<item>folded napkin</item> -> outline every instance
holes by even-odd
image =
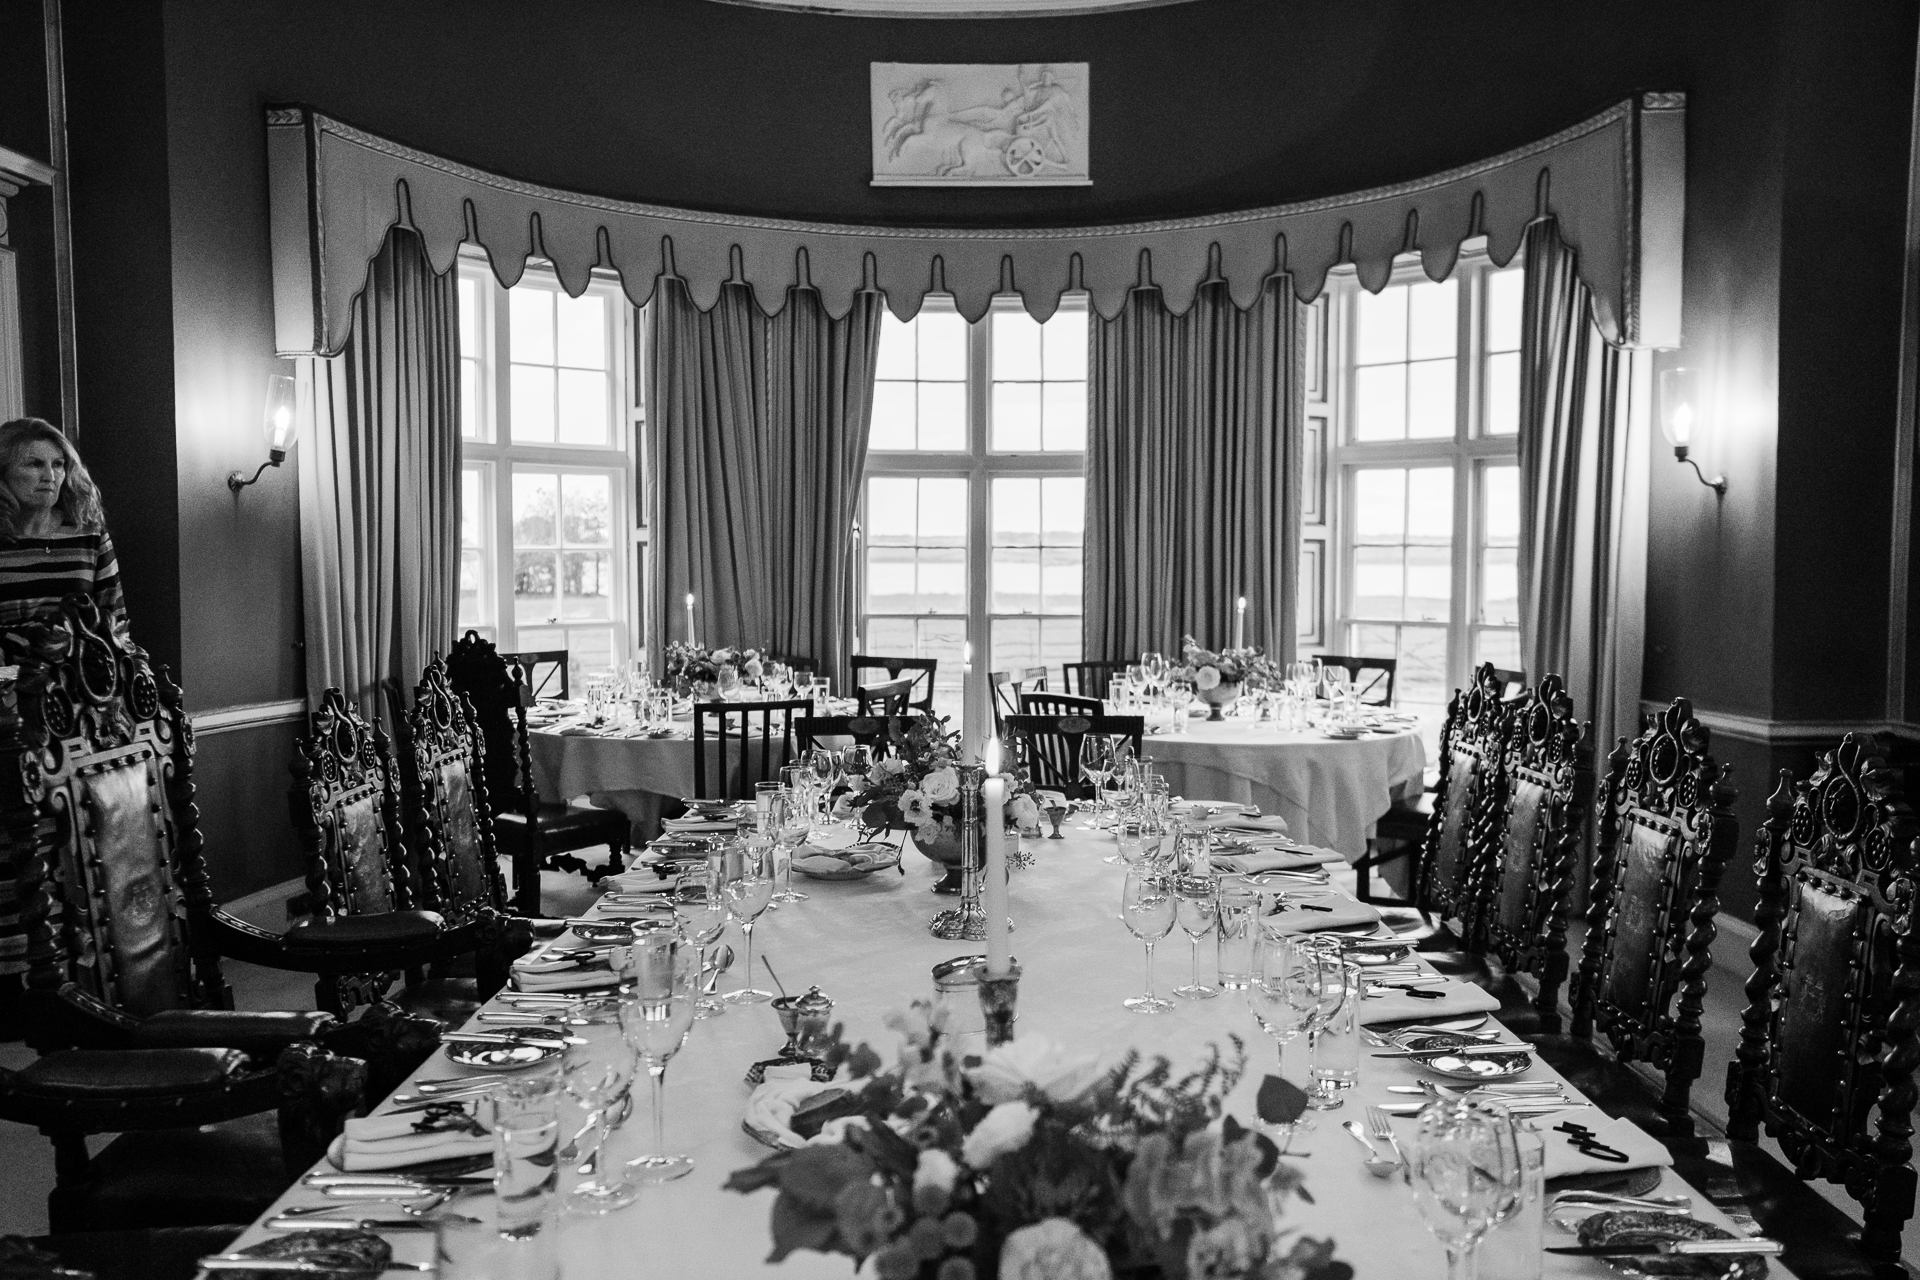
[[[1238,832],[1284,834],[1289,830],[1286,821],[1278,815],[1246,816],[1234,808],[1219,812],[1213,812],[1190,819],[1211,830],[1226,832]]]
[[[1329,864],[1341,864],[1345,862],[1344,856],[1331,851],[1303,847],[1296,849],[1276,849],[1240,854],[1215,854],[1211,862],[1216,869],[1239,874],[1251,874],[1272,870],[1307,869]]]
[[[1670,1166],[1673,1158],[1667,1148],[1627,1119],[1612,1119],[1593,1106],[1554,1113],[1535,1124],[1545,1141],[1545,1176],[1549,1179],[1572,1175],[1619,1172],[1631,1169]],[[1593,1132],[1595,1141],[1627,1155],[1627,1162],[1621,1163],[1583,1154],[1570,1136],[1553,1127],[1565,1123],[1578,1124]]]
[[[463,1159],[492,1153],[492,1134],[476,1116],[477,1101],[452,1101],[421,1110],[350,1119],[330,1150],[335,1163],[346,1172],[365,1172],[396,1168],[445,1159]]]
[[[560,736],[600,736],[600,730],[580,722],[573,722],[548,729]]]
[[[607,988],[617,984],[618,979],[609,966],[582,967],[576,961],[546,960],[528,957],[515,961],[511,967],[512,984],[515,990],[526,992],[563,992]]]
[[[1499,1009],[1499,1000],[1481,987],[1466,982],[1449,980],[1445,985],[1427,988],[1441,993],[1442,999],[1420,999],[1404,991],[1388,990],[1364,999],[1360,1005],[1359,1020],[1362,1025],[1417,1021],[1425,1023],[1477,1013],[1490,1013]]]
[[[1329,892],[1323,895],[1296,892],[1289,890],[1287,894],[1288,904],[1283,910],[1264,915],[1261,921],[1263,929],[1271,936],[1296,935],[1361,925],[1378,926],[1382,917],[1377,909],[1336,892]],[[1315,910],[1311,907],[1326,907],[1330,910]]]
[[[738,829],[739,820],[733,819],[718,820],[686,817],[663,819],[661,824],[664,830],[671,832],[731,832]]]
[[[670,874],[663,877],[647,865],[639,868],[603,878],[602,884],[615,891],[625,894],[655,894],[670,895],[675,888],[676,876]]]

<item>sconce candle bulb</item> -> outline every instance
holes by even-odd
[[[1696,462],[1690,456],[1693,429],[1698,418],[1695,370],[1684,366],[1676,366],[1663,371],[1660,376],[1660,399],[1659,420],[1661,428],[1677,460],[1691,465],[1702,484],[1724,497],[1728,490],[1728,483],[1723,475],[1709,480]]]
[[[258,481],[268,466],[279,467],[297,442],[299,386],[296,379],[289,375],[275,374],[269,376],[265,408],[263,416],[270,456],[250,478],[237,469],[227,477],[227,485],[235,493]]]

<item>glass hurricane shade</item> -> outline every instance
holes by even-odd
[[[264,428],[271,456],[277,464],[297,443],[298,423],[297,419],[298,389],[296,379],[291,375],[275,374],[269,376],[264,416]]]
[[[1684,457],[1692,442],[1692,435],[1698,415],[1694,370],[1683,365],[1663,370],[1660,376],[1660,401],[1659,422],[1667,443]]]

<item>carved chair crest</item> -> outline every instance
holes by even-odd
[[[338,689],[328,689],[310,719],[310,733],[299,742],[291,767],[295,780],[291,798],[294,820],[306,845],[308,865],[307,881],[317,918],[330,922],[343,915],[370,914],[414,907],[415,897],[399,843],[398,804],[387,736],[357,713]]]
[[[455,643],[445,662],[449,686],[466,701],[482,743],[482,760],[488,798],[496,807],[532,812],[538,797],[530,795],[531,759],[525,756],[525,672],[501,656],[493,644],[470,630]]]
[[[1475,912],[1473,891],[1481,862],[1488,848],[1505,761],[1505,742],[1510,713],[1501,700],[1502,687],[1489,662],[1476,671],[1468,689],[1456,691],[1450,703],[1440,742],[1440,776],[1421,869],[1421,884],[1416,900],[1442,918],[1461,917],[1472,927]]]
[[[407,796],[407,811],[420,817],[414,839],[425,881],[420,887],[422,900],[456,923],[481,911],[500,908],[506,896],[498,865],[491,813],[487,803],[483,740],[475,729],[464,699],[452,689],[444,662],[437,659],[428,665],[414,692],[413,707],[405,713],[414,760],[406,784],[417,793]]]
[[[1753,1139],[1761,1119],[1801,1175],[1839,1181],[1866,1206],[1868,1236],[1891,1231],[1894,1244],[1914,1205],[1915,1174],[1911,1167],[1915,1064],[1920,1061],[1920,1003],[1920,942],[1914,930],[1917,819],[1899,792],[1895,772],[1861,739],[1849,734],[1802,783],[1783,770],[1757,843],[1760,932],[1750,951],[1754,963],[1738,1054],[1729,1071],[1730,1134]],[[1877,1136],[1869,1126],[1875,1104],[1881,1109]]]
[[[1598,835],[1595,880],[1575,1006],[1575,1033],[1586,1034],[1597,1023],[1621,1058],[1645,1061],[1666,1073],[1668,1087],[1661,1109],[1677,1137],[1691,1132],[1686,1095],[1700,1072],[1704,1046],[1699,1029],[1721,874],[1738,834],[1731,807],[1735,794],[1711,754],[1709,734],[1684,698],[1675,700],[1631,746],[1622,740],[1610,756]]]

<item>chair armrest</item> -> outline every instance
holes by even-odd
[[[332,1014],[315,1011],[277,1012],[220,1010],[173,1010],[151,1016],[138,1024],[132,1035],[132,1045],[140,1049],[202,1047],[237,1049],[262,1062],[273,1060],[287,1046],[320,1039],[339,1023]]]
[[[22,1021],[27,1045],[42,1054],[69,1049],[122,1049],[131,1047],[133,1034],[141,1020],[112,1008],[73,983],[65,983],[57,991],[29,990],[22,997]]]
[[[446,930],[444,919],[438,913],[424,910],[401,910],[375,914],[343,916],[332,921],[306,921],[295,925],[283,935],[285,948],[289,953],[304,952],[335,954],[345,951],[385,950],[430,945],[438,941]]]
[[[531,936],[535,938],[548,939],[557,937],[566,930],[567,920],[563,918],[525,917]]]
[[[20,1071],[0,1073],[0,1117],[52,1131],[96,1133],[143,1129],[196,1127],[275,1107],[278,1093],[272,1072],[250,1072],[246,1055],[238,1050],[188,1048],[145,1050],[65,1050],[46,1055]]]
[[[414,966],[433,961],[451,940],[439,914],[418,910],[345,917],[331,922],[305,922],[280,935],[263,930],[214,907],[195,922],[208,934],[219,954],[277,969],[314,973],[353,973]]]

